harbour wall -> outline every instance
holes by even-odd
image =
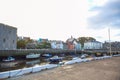
[[[25,56],[30,53],[44,54],[45,53],[58,54],[62,53],[66,54],[73,53],[79,54],[84,53],[90,54],[99,53],[104,54],[105,53],[109,53],[109,50],[97,49],[99,50],[91,50],[93,49],[81,51],[82,50],[71,50],[63,49],[65,50],[61,49],[18,49],[14,50],[0,50],[0,57],[4,56],[2,57],[11,56]],[[120,51],[111,51],[112,54],[120,54]]]

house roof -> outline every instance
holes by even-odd
[[[64,42],[60,40],[53,40],[49,41],[50,43],[55,42],[57,43],[55,44],[59,44]]]
[[[71,36],[71,38],[68,38],[66,41],[66,43],[71,43],[72,45],[75,40],[78,44],[78,41],[74,38]]]
[[[0,23],[0,27],[6,27],[14,29],[18,30],[17,29],[17,28],[6,24]]]

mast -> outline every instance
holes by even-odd
[[[111,44],[110,33],[110,26],[108,29],[109,41],[109,52],[112,57],[111,48]]]

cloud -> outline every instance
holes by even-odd
[[[119,33],[114,36],[119,37],[120,37],[120,33]]]
[[[119,28],[120,30],[120,0],[109,0],[106,4],[100,7],[98,6],[94,7],[91,11],[90,9],[91,13],[92,11],[96,11],[99,13],[96,15],[88,18],[88,24],[89,28],[97,29],[101,29],[109,26],[115,28]]]
[[[101,36],[96,36],[96,38],[100,39],[104,38]]]

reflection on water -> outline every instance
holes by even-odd
[[[13,70],[22,69],[28,67],[32,67],[38,65],[48,64],[49,62],[49,58],[40,58],[40,59],[26,60],[20,60],[12,62],[0,62],[0,72],[8,71]],[[71,56],[67,56],[63,59],[66,60],[70,60],[71,58]]]
[[[12,62],[0,62],[0,72],[2,72],[12,70],[20,69],[28,67],[32,67],[36,65],[46,64],[49,63],[49,59],[43,58],[39,59],[27,60],[20,60]]]
[[[32,66],[37,65],[35,64],[40,64],[40,59],[35,59],[37,60],[28,60],[26,61],[26,65],[31,67]]]
[[[0,66],[0,67],[4,68],[15,67],[19,64],[16,62],[8,62],[10,63],[6,62],[5,63],[1,63]]]
[[[0,65],[0,72],[12,70],[20,69],[25,67],[25,61],[17,61],[13,62],[1,62]]]

